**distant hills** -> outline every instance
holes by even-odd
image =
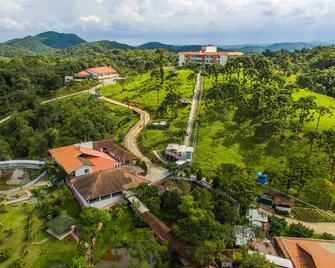
[[[22,38],[18,38],[10,40],[4,43],[0,44],[0,55],[6,56],[25,55],[29,55],[49,53],[62,49],[83,43],[86,43],[86,41],[74,34],[56,33],[58,32],[49,31],[47,32],[41,33],[35,36],[29,36]]]
[[[138,46],[133,46],[113,41],[105,40],[92,42],[88,42],[74,34],[59,33],[52,31],[48,31],[34,36],[30,36],[10,40],[4,43],[0,43],[0,56],[10,57],[14,56],[31,55],[51,53],[80,54],[88,54],[101,53],[111,49],[151,49],[164,48],[171,52],[186,51],[199,51],[202,45],[171,45],[158,42],[151,42]],[[286,43],[262,44],[228,45],[218,45],[218,51],[241,51],[247,53],[259,53],[267,49],[274,51],[285,49],[289,51],[299,50],[303,48],[311,48],[321,44],[319,43],[288,42]]]

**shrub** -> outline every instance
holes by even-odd
[[[5,261],[6,260],[10,258],[10,256],[11,250],[7,249],[0,249],[0,263]]]

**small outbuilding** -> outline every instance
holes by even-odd
[[[273,196],[273,206],[276,211],[282,213],[291,213],[291,208],[293,204],[293,200],[289,197],[281,194],[278,194]]]
[[[73,232],[75,232],[75,225],[77,222],[77,220],[65,214],[63,214],[54,218],[46,223],[47,231],[50,234],[59,240],[62,240]]]

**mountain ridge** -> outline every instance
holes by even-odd
[[[116,41],[104,40],[88,42],[77,35],[72,33],[60,33],[53,31],[48,31],[32,36],[28,36],[21,38],[15,38],[0,44],[0,55],[7,57],[53,53],[78,54],[76,55],[87,54],[101,53],[111,49],[153,49],[164,48],[171,52],[198,51],[201,49],[201,45],[173,45],[160,42],[149,42],[136,46],[120,43]],[[218,51],[230,51],[235,50],[247,53],[260,53],[266,50],[276,51],[282,49],[290,51],[299,50],[305,48],[310,48],[323,44],[321,43],[297,42],[278,42],[280,43],[265,44],[218,45]]]

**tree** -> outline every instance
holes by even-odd
[[[129,265],[130,268],[145,267],[161,267],[163,263],[168,257],[167,253],[168,253],[167,247],[163,244],[158,243],[154,236],[153,236],[152,232],[144,228],[136,229],[132,237],[133,239],[130,241],[129,250],[131,258]]]
[[[290,237],[308,238],[313,236],[314,232],[314,230],[304,226],[302,223],[296,223],[298,224],[293,223],[289,225],[285,232],[286,235]]]
[[[297,128],[296,130],[298,134],[301,132],[305,123],[314,120],[314,115],[313,111],[317,106],[315,101],[316,97],[312,96],[308,96],[306,97],[301,97],[296,103],[295,101],[294,107],[298,113],[298,123]]]
[[[318,131],[320,123],[321,118],[325,115],[330,113],[330,109],[326,107],[322,106],[318,106],[317,109],[318,114],[319,114],[317,119],[316,130],[317,131]]]
[[[0,263],[1,263],[10,258],[11,252],[11,250],[10,249],[2,248],[4,249],[0,249]]]
[[[160,206],[161,202],[160,196],[158,195],[158,191],[157,187],[151,185],[145,184],[140,184],[134,191],[137,197],[155,214],[159,213]]]
[[[166,50],[164,49],[157,49],[155,53],[156,55],[156,62],[159,67],[159,71],[160,83],[163,84],[164,82],[164,67],[166,63],[167,58],[166,55]]]
[[[87,257],[81,256],[80,257],[74,258],[72,259],[71,263],[70,268],[92,268],[96,267],[94,265],[89,263],[86,258]]]
[[[320,239],[329,240],[335,240],[335,236],[330,233],[325,232],[321,234]]]
[[[240,259],[239,259],[235,262],[238,266],[240,268],[275,268],[278,267],[274,264],[267,261],[266,258],[258,253],[248,254],[248,252],[244,252],[241,257]]]
[[[270,227],[270,232],[271,236],[280,236],[281,234],[285,229],[287,225],[286,219],[278,217],[274,215],[273,214],[270,218],[271,228]]]
[[[19,257],[15,259],[9,266],[11,268],[23,268],[25,267],[25,263],[22,257]]]
[[[199,168],[196,175],[196,179],[199,181],[201,181],[203,177],[202,170],[203,169]]]
[[[202,267],[206,266],[212,263],[217,259],[219,259],[223,258],[223,254],[225,247],[224,243],[221,241],[209,241],[207,240],[203,242],[196,245],[193,255],[192,259],[196,262],[195,263]]]

